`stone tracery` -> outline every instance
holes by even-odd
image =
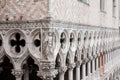
[[[81,29],[77,30],[68,29],[60,30],[62,29],[57,29],[55,30],[53,27],[53,30],[48,28],[46,29],[38,28],[34,30],[31,30],[29,25],[29,27],[28,28],[30,32],[29,33],[31,34],[26,34],[26,32],[27,30],[23,28],[24,29],[6,30],[5,31],[5,35],[1,35],[4,37],[0,37],[0,42],[1,48],[3,47],[6,53],[5,54],[9,55],[12,59],[12,61],[15,61],[15,57],[17,62],[12,62],[18,64],[14,66],[20,65],[18,66],[22,65],[22,63],[18,61],[21,61],[21,57],[24,56],[25,61],[29,55],[30,55],[35,58],[35,63],[39,63],[38,65],[39,67],[38,76],[46,80],[52,80],[54,79],[56,74],[58,74],[59,78],[56,79],[62,80],[66,79],[73,80],[87,79],[90,75],[91,74],[95,74],[96,72],[96,76],[101,76],[104,72],[105,74],[106,63],[107,65],[110,59],[111,59],[111,55],[113,55],[116,50],[119,49],[119,45],[114,45],[119,43],[119,35],[118,37],[119,34],[117,30],[111,30],[110,32],[97,30]],[[15,68],[13,72],[16,76],[23,75],[22,68],[20,71],[20,68],[18,69]],[[21,54],[16,57],[12,55],[10,55],[14,52],[15,54],[19,53]],[[19,47],[18,51],[14,51],[16,46]],[[56,37],[55,31],[57,31],[59,37]],[[118,35],[113,35],[112,36],[113,32],[117,33]],[[73,71],[74,72],[79,75],[73,75]],[[110,40],[114,37],[115,38],[114,40]],[[65,75],[68,75],[68,77],[65,77]],[[9,24],[7,28],[8,29],[9,29]],[[4,48],[7,46],[8,49]],[[13,46],[14,48],[13,50],[12,48]],[[42,56],[46,56],[46,58],[44,57]],[[55,60],[57,60],[56,62],[55,64]],[[5,42],[6,40],[7,42],[7,43]],[[19,44],[16,43],[20,42],[19,43]],[[57,47],[58,49],[55,48]],[[12,30],[12,34],[11,32]],[[52,54],[52,58],[51,56]],[[56,66],[57,64],[57,68]],[[81,73],[82,72],[82,76]]]

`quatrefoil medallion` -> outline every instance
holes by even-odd
[[[20,33],[16,33],[14,36],[14,39],[11,39],[10,42],[11,47],[15,47],[15,52],[20,53],[21,51],[21,49],[23,46],[24,48],[26,43],[24,39],[21,39],[21,37]]]

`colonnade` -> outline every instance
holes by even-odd
[[[119,52],[118,53],[115,51],[119,51],[120,45],[119,31],[118,29],[106,28],[91,27],[86,25],[87,26],[81,26],[76,24],[59,23],[55,22],[50,25],[46,25],[50,23],[43,22],[38,23],[40,22],[34,23],[35,22],[19,23],[8,23],[8,25],[7,25],[3,23],[0,25],[0,32],[1,30],[0,39],[0,48],[1,52],[0,53],[0,57],[1,63],[4,62],[4,56],[6,56],[10,59],[10,63],[14,64],[13,65],[13,70],[10,72],[15,76],[16,80],[29,80],[31,79],[24,77],[22,76],[26,74],[28,78],[31,74],[35,74],[34,78],[35,77],[38,78],[38,76],[40,80],[100,80],[105,76],[106,72],[109,72],[109,67],[112,68],[111,64],[114,64],[113,61],[117,56],[116,56]],[[28,73],[25,73],[26,67],[28,67],[29,68]],[[28,58],[30,58],[34,61],[29,62]],[[12,30],[11,28],[14,24],[14,28]],[[62,28],[59,26],[63,26]],[[35,68],[35,72],[34,70],[33,68]]]

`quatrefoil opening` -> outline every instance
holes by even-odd
[[[16,33],[14,36],[14,37],[15,38],[10,40],[10,45],[13,47],[15,47],[15,51],[18,53],[22,52],[21,51],[21,47],[24,47],[26,43],[24,39],[21,39],[21,37],[20,33]]]

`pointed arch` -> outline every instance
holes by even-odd
[[[62,64],[62,60],[60,54],[58,52],[55,62],[55,68],[57,68],[61,66]]]
[[[5,80],[15,80],[15,78],[13,74],[12,73],[12,69],[14,69],[14,65],[11,63],[10,59],[6,56],[3,57],[3,61],[4,62],[0,63],[0,79]]]
[[[24,71],[24,75],[22,76],[22,80],[29,80],[27,79],[31,80],[35,80],[33,79],[37,80],[41,80],[40,77],[37,76],[37,71],[39,71],[39,65],[35,64],[35,62],[33,58],[29,56],[28,56],[26,60],[25,60],[23,65],[22,68]]]
[[[24,66],[25,62],[26,61],[27,61],[30,56],[34,61],[34,65],[35,63],[39,68],[39,63],[40,63],[37,58],[36,58],[33,56],[29,54],[30,55],[28,55],[23,59],[21,64],[21,68]]]
[[[72,58],[69,52],[68,51],[66,58],[66,66],[67,66],[72,62]]]

